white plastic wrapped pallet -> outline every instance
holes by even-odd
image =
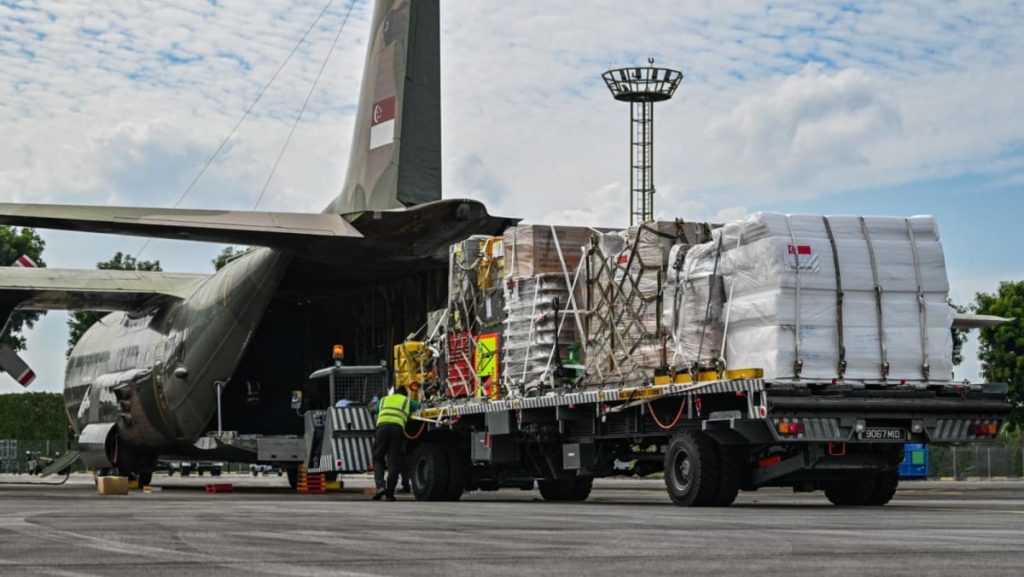
[[[721,273],[716,267],[717,241],[691,246],[679,244],[672,248],[665,288],[665,310],[662,323],[667,327],[672,338],[673,348],[670,365],[688,368],[695,364],[715,363],[722,355],[723,324],[722,317],[724,296]],[[685,258],[680,262],[679,254],[685,250]],[[681,267],[675,269],[677,262]]]
[[[722,234],[721,271],[728,300],[723,317],[727,316],[725,355],[729,368],[760,367],[768,378],[832,379],[840,376],[842,359],[846,361],[844,378],[862,380],[949,380],[951,376],[951,328],[953,313],[947,302],[949,287],[937,225],[932,217],[831,217],[759,213],[715,231],[715,243]]]

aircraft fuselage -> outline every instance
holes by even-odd
[[[151,450],[193,442],[204,434],[216,410],[217,383],[228,384],[288,266],[288,254],[260,247],[232,262],[213,275],[197,283],[194,292],[183,301],[135,311],[110,313],[90,328],[77,343],[68,360],[65,379],[64,402],[72,425],[79,434],[89,424],[116,423],[119,441]]]

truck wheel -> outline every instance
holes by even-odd
[[[468,462],[464,454],[455,445],[446,445],[446,449],[448,465],[448,487],[443,498],[444,501],[459,501],[465,491],[469,466]]]
[[[694,436],[688,433],[682,433],[675,436],[671,441],[665,456],[664,480],[671,500],[678,506],[706,506],[714,504],[718,488],[718,472],[717,451],[713,440],[704,435]]]
[[[899,478],[898,471],[886,471],[879,474],[874,481],[874,487],[869,500],[868,504],[876,506],[882,506],[888,503],[894,496],[899,483]]]
[[[296,490],[298,486],[298,467],[290,467],[286,469],[286,473],[289,486],[292,490]]]
[[[413,494],[418,501],[439,501],[445,498],[449,491],[449,466],[447,453],[442,445],[432,442],[424,442],[419,445],[412,455],[410,469]]]
[[[740,484],[740,478],[743,473],[743,463],[740,459],[740,455],[736,449],[722,445],[718,445],[718,459],[719,463],[718,474],[718,485],[712,505],[723,507],[729,506],[734,502],[738,495]]]
[[[825,487],[825,494],[829,501],[835,505],[840,506],[862,506],[872,504],[871,501],[875,487],[874,479],[869,478],[862,478],[849,481],[835,482],[831,483]]]
[[[574,477],[568,477],[551,480],[541,480],[537,484],[542,497],[547,501],[570,501],[577,502],[584,501],[588,498],[592,488],[593,478],[585,476],[578,476]]]

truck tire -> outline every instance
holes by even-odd
[[[868,504],[875,506],[882,506],[888,503],[894,496],[899,483],[899,478],[898,471],[893,470],[891,471],[884,471],[877,476],[874,481],[874,487],[869,500]]]
[[[587,499],[592,489],[593,482],[593,478],[588,476],[578,476],[574,477],[568,477],[551,480],[541,480],[537,484],[542,497],[547,501],[560,501],[581,502]]]
[[[876,485],[873,478],[861,478],[848,481],[834,482],[826,485],[824,490],[826,496],[831,503],[838,506],[863,506],[872,504],[872,498]]]
[[[286,469],[287,478],[289,486],[292,490],[296,490],[298,487],[298,467],[290,467]]]
[[[455,446],[450,444],[445,446],[448,465],[448,486],[443,498],[444,501],[459,501],[466,489],[469,466],[468,460],[464,454]]]
[[[441,501],[449,494],[449,461],[446,449],[439,444],[432,442],[423,442],[416,449],[411,456],[410,470],[412,490],[417,501]]]
[[[734,448],[718,444],[718,484],[712,505],[722,507],[730,506],[738,496],[744,464],[741,460],[739,452]]]
[[[718,489],[718,479],[719,467],[715,442],[704,434],[695,436],[688,433],[681,433],[672,438],[665,456],[664,480],[670,499],[678,506],[706,506],[714,504]]]

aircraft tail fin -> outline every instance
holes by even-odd
[[[441,195],[440,44],[439,0],[378,0],[374,12],[347,173],[341,193],[323,212],[334,214],[402,208],[439,200]]]

